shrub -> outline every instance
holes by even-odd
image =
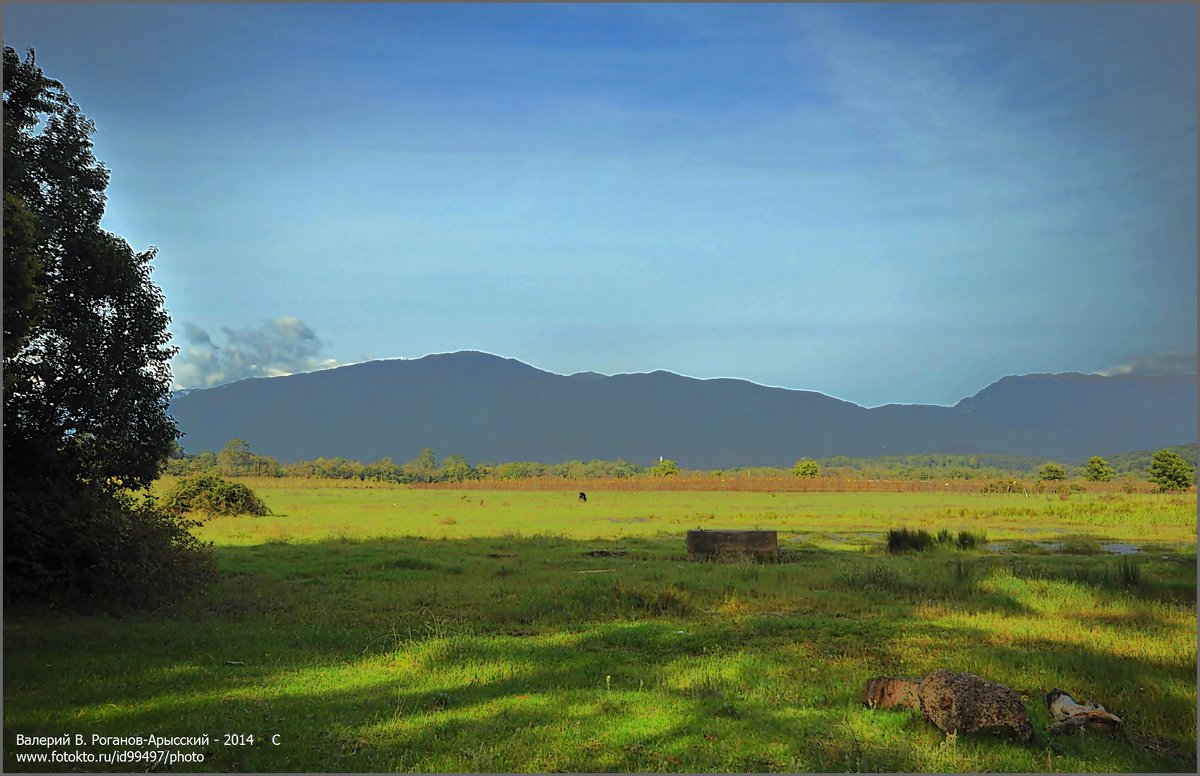
[[[793,472],[795,476],[805,478],[815,478],[819,476],[820,471],[820,467],[818,463],[811,459],[806,458],[796,462],[793,468]]]
[[[1119,585],[1124,588],[1139,586],[1141,579],[1141,570],[1139,565],[1130,559],[1122,559],[1117,568],[1117,580]]]
[[[911,550],[922,551],[932,546],[935,542],[934,537],[928,532],[922,529],[913,529],[902,528],[888,530],[887,537],[888,552],[895,553]]]
[[[1065,480],[1067,477],[1065,469],[1060,465],[1054,462],[1049,462],[1042,466],[1039,472],[1039,480],[1046,481],[1054,481]]]
[[[985,493],[1027,493],[1027,489],[1024,483],[1018,480],[1007,480],[999,479],[986,482],[980,487],[980,492]]]
[[[57,606],[90,609],[113,606],[155,607],[204,589],[216,574],[208,543],[201,542],[189,530],[198,524],[156,504],[151,497],[138,498],[127,492],[110,493],[100,489],[62,486],[35,494],[27,492],[5,504],[5,600],[38,600]]]
[[[668,459],[662,459],[650,469],[651,475],[655,477],[669,477],[678,476],[681,470],[678,464],[674,460]]]
[[[1114,471],[1105,459],[1099,456],[1092,456],[1089,460],[1084,472],[1084,476],[1088,481],[1107,482],[1111,481],[1114,475]]]
[[[222,515],[245,515],[262,516],[272,514],[264,502],[248,487],[240,483],[227,482],[214,472],[208,471],[180,480],[165,498],[163,504],[164,508],[176,513],[201,512],[209,516]]]
[[[1169,492],[1187,490],[1195,481],[1195,471],[1179,454],[1167,449],[1160,449],[1153,454],[1152,461],[1149,471],[1149,479],[1158,485],[1160,491]]]
[[[972,550],[987,540],[986,533],[981,531],[977,534],[969,531],[958,531],[956,545],[961,550]]]

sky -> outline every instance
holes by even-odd
[[[1153,373],[1197,371],[1197,9],[1195,4],[934,5],[64,4],[5,2],[3,43],[28,49],[96,124],[95,154],[111,171],[104,226],[140,250],[157,245],[154,275],[173,321],[175,387],[202,387],[244,377],[459,350],[487,351],[557,373],[670,371],[701,378],[728,377],[821,392],[867,406],[895,403],[952,404],[1006,375],[1045,372]]]

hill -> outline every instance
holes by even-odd
[[[800,457],[905,455],[915,453],[1033,455],[1064,460],[1193,442],[1196,428],[1196,376],[1030,375],[1004,378],[954,406],[890,405],[869,409],[816,392],[768,387],[737,379],[700,380],[663,371],[606,376],[588,372],[564,377],[510,359],[467,351],[408,360],[376,361],[285,377],[256,378],[172,396],[171,411],[185,435],[181,443],[188,452],[220,449],[230,438],[243,437],[255,451],[286,461],[339,455],[358,460],[409,460],[425,447],[479,461],[624,459],[647,464],[663,455],[691,468],[789,465]]]

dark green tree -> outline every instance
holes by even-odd
[[[679,475],[681,470],[677,462],[671,459],[662,459],[653,465],[650,470],[651,475],[657,477],[669,477]]]
[[[1039,480],[1048,481],[1058,481],[1067,479],[1067,475],[1065,470],[1061,465],[1054,462],[1048,462],[1041,467],[1039,474]]]
[[[1114,475],[1114,471],[1105,459],[1099,456],[1092,456],[1085,467],[1084,474],[1085,479],[1089,481],[1102,482],[1107,482],[1111,481]]]
[[[100,228],[109,173],[92,154],[93,124],[81,114],[60,83],[45,77],[30,51],[23,61],[7,46],[3,51],[4,215],[4,544],[6,592],[76,588],[84,564],[110,569],[109,577],[86,575],[93,588],[106,578],[112,590],[85,590],[94,597],[123,590],[132,598],[145,598],[153,579],[133,571],[136,566],[152,576],[171,566],[148,562],[149,543],[157,542],[164,557],[195,549],[196,541],[167,515],[133,501],[128,491],[147,487],[159,473],[179,433],[166,412],[172,355],[162,294],[149,277],[155,249],[137,253],[123,239]],[[122,566],[108,554],[114,552],[130,566]],[[154,530],[142,530],[148,521],[158,521]]]
[[[1195,471],[1186,460],[1176,453],[1167,449],[1160,449],[1153,454],[1149,471],[1149,479],[1158,485],[1160,490],[1167,491],[1180,491],[1188,489],[1195,481]]]
[[[811,459],[806,458],[796,462],[793,468],[793,472],[795,476],[806,478],[815,478],[819,476],[820,471],[820,467],[818,463]]]

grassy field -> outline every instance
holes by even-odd
[[[83,616],[8,610],[5,619],[5,770],[144,770],[143,765],[17,765],[15,735],[210,736],[208,745],[167,748],[204,754],[204,761],[154,770],[413,771],[1195,771],[1196,761],[1196,496],[1097,494],[1023,496],[944,493],[603,492],[580,504],[570,492],[437,490],[300,480],[248,480],[277,514],[268,518],[212,518],[200,532],[213,543],[223,578],[212,592],[169,613]],[[938,667],[974,672],[1019,690],[1040,732],[1029,746],[990,736],[945,736],[914,712],[865,710],[858,701],[864,679],[883,674],[919,677]],[[776,565],[686,563],[683,533],[693,528],[758,527],[779,530],[784,561]],[[1103,704],[1127,720],[1124,734],[1049,737],[1042,695],[1055,687]],[[888,556],[881,534],[900,527],[986,531],[984,548]],[[1103,549],[1110,544],[1137,545],[1139,552],[1121,557]],[[227,745],[226,734],[254,734],[254,745]]]

